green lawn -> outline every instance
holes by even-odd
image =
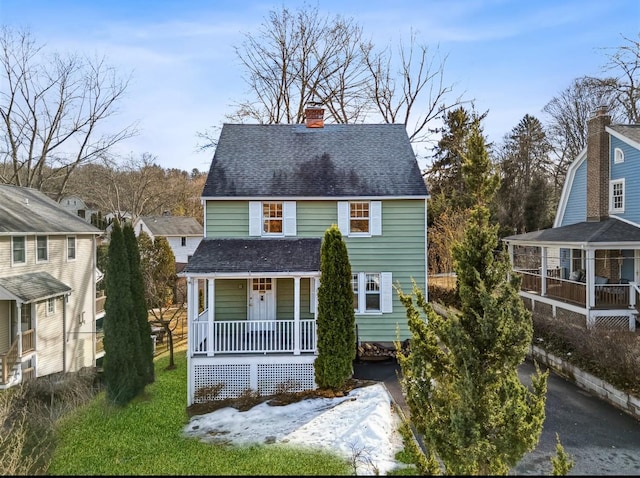
[[[146,387],[145,393],[123,408],[110,406],[103,391],[89,405],[77,410],[60,421],[57,427],[57,445],[47,474],[54,475],[347,475],[354,474],[349,463],[336,455],[297,449],[284,445],[266,445],[243,447],[207,444],[196,439],[183,437],[182,430],[189,420],[186,412],[187,384],[186,357],[183,350],[175,354],[176,370],[167,371],[168,355],[164,354],[156,359],[156,381]]]

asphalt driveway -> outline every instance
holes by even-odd
[[[575,464],[568,475],[640,475],[640,421],[607,403],[593,396],[552,371],[549,376],[546,406],[546,416],[538,446],[523,458],[512,471],[510,475],[552,475],[551,457],[555,456],[556,438],[557,433],[566,452],[572,456]],[[354,361],[354,377],[358,378],[383,382],[394,400],[406,417],[410,416],[398,379],[400,368],[394,359],[378,362]],[[535,371],[533,364],[527,360],[520,366],[519,373],[523,383],[530,384],[529,378]]]

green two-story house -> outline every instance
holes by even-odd
[[[315,388],[313,363],[316,356],[316,298],[320,280],[320,247],[326,229],[337,223],[346,243],[351,264],[357,341],[389,344],[409,337],[405,310],[393,288],[397,285],[410,292],[413,278],[426,293],[426,222],[428,193],[405,128],[402,124],[324,124],[321,109],[307,110],[306,124],[287,125],[224,124],[203,192],[204,216],[204,238],[181,274],[188,279],[189,363],[188,404],[219,398],[234,397],[249,388],[268,395],[284,384],[294,390]]]

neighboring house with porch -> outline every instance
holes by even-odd
[[[204,237],[182,274],[188,283],[188,404],[219,398],[234,397],[249,389],[268,395],[284,385],[294,390],[316,388],[313,364],[317,353],[316,327],[317,295],[320,278],[320,249],[325,232],[333,223],[339,226],[347,247],[352,270],[357,341],[391,344],[397,339],[409,339],[406,311],[398,299],[394,284],[410,292],[413,278],[426,294],[426,238],[427,190],[403,124],[324,124],[322,108],[306,109],[306,124],[224,124],[202,194],[204,209]],[[204,300],[200,303],[198,289],[204,288]],[[212,391],[222,383],[222,388],[217,395]]]
[[[96,266],[96,241],[102,231],[67,210],[38,190],[8,185],[0,185],[0,389],[8,388],[30,378],[77,371],[95,365],[100,344],[96,340],[96,282],[102,277]]]
[[[587,327],[635,329],[638,312],[640,269],[640,125],[611,124],[611,117],[601,108],[589,121],[587,147],[573,162],[568,170],[553,228],[510,236],[503,239],[508,246],[514,270],[522,277],[521,295],[530,307],[556,317],[574,321]]]

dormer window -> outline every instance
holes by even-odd
[[[610,202],[609,206],[612,213],[623,213],[625,206],[625,179],[619,179],[610,181],[610,187],[609,198]]]
[[[615,148],[614,153],[614,162],[615,164],[624,162],[624,152],[619,148]]]

